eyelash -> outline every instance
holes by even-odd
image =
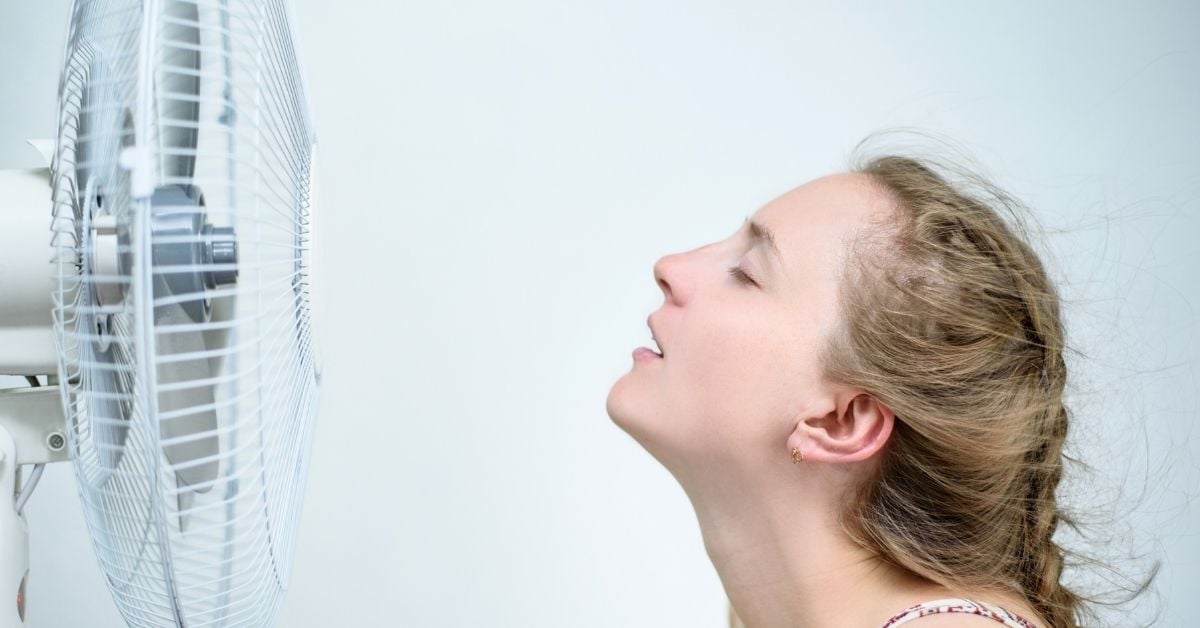
[[[729,274],[733,276],[738,282],[748,285],[757,285],[757,283],[746,273],[738,266],[733,266],[728,269]]]

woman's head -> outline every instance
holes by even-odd
[[[863,224],[889,212],[887,201],[863,174],[844,173],[816,179],[766,204],[724,240],[659,259],[653,272],[665,299],[647,321],[662,352],[662,359],[636,360],[633,369],[609,392],[608,409],[613,419],[676,472],[692,461],[710,466],[716,459],[735,464],[740,455],[748,465],[760,460],[764,446],[784,453],[797,416],[830,413],[829,404],[850,402],[844,395],[830,396],[823,386],[818,356],[840,317],[838,295],[845,250]],[[822,460],[822,451],[804,449],[811,460]],[[862,459],[872,452],[841,452]]]
[[[1065,384],[1064,337],[1056,291],[1022,230],[1016,201],[977,176],[953,184],[926,160],[887,155],[856,161],[849,172],[814,180],[766,204],[747,224],[724,240],[661,259],[654,268],[665,302],[649,319],[664,358],[640,361],[611,388],[607,404],[610,416],[688,486],[716,473],[740,478],[773,477],[782,464],[823,484],[803,488],[821,494],[852,543],[886,561],[955,590],[997,590],[1022,594],[1052,627],[1073,625],[1080,598],[1059,583],[1064,553],[1051,539],[1058,522],[1067,520],[1055,503],[1069,416],[1061,401]],[[789,451],[799,447],[809,465],[792,468]]]

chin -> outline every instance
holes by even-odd
[[[644,448],[657,458],[665,445],[672,440],[672,436],[663,431],[672,423],[653,407],[654,399],[650,397],[651,391],[640,387],[635,380],[625,376],[615,382],[609,392],[606,401],[606,410],[611,420]]]
[[[631,417],[633,411],[630,394],[628,378],[626,374],[616,381],[610,389],[606,399],[606,411],[612,421],[628,433]]]
[[[653,428],[653,418],[655,414],[652,404],[654,400],[650,397],[652,391],[639,384],[636,378],[626,374],[613,384],[606,399],[606,411],[611,420],[624,431],[640,442],[647,436],[647,432]]]

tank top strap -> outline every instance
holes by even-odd
[[[999,606],[965,598],[942,598],[921,603],[904,610],[887,621],[881,628],[893,628],[927,615],[945,613],[967,613],[989,618],[1010,628],[1038,628],[1035,624],[1020,616]]]

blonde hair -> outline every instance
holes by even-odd
[[[1092,600],[1064,584],[1061,578],[1066,556],[1085,558],[1061,547],[1053,537],[1060,524],[1076,525],[1056,501],[1071,413],[1062,400],[1068,374],[1064,360],[1065,336],[1058,295],[1016,211],[1024,206],[979,175],[945,165],[940,169],[963,176],[963,184],[953,184],[939,173],[936,161],[893,154],[871,157],[858,155],[868,138],[855,147],[850,170],[864,175],[892,204],[894,211],[860,230],[846,249],[839,296],[841,316],[820,357],[827,378],[866,390],[893,410],[897,420],[874,475],[862,482],[842,513],[842,527],[851,540],[889,562],[955,591],[995,591],[1016,593],[1045,619],[1048,628],[1073,628],[1092,615],[1083,603]],[[730,627],[743,626],[730,606]],[[1153,573],[1130,597],[1148,588]]]
[[[1062,400],[1067,374],[1063,357],[1064,336],[1058,295],[1033,249],[991,206],[955,188],[920,160],[888,154],[855,166],[895,203],[895,223],[863,233],[843,276],[841,327],[823,356],[828,377],[866,389],[892,409],[897,419],[876,477],[864,484],[842,520],[850,538],[895,564],[951,588],[1004,588],[1020,593],[1053,628],[1075,627],[1080,596],[1060,582],[1065,552],[1052,538],[1058,523],[1071,520],[1055,505],[1070,415]]]
[[[841,328],[831,336],[822,360],[828,377],[866,390],[894,410],[896,421],[875,476],[863,484],[842,515],[842,526],[850,538],[889,562],[954,590],[1014,592],[1026,600],[1051,628],[1074,628],[1091,615],[1084,603],[1092,600],[1062,583],[1064,558],[1072,554],[1054,539],[1059,524],[1076,525],[1057,501],[1070,415],[1062,400],[1067,381],[1066,346],[1058,293],[1034,250],[1018,211],[1025,207],[987,180],[962,168],[941,167],[962,177],[961,184],[952,184],[937,171],[936,162],[894,154],[853,160],[851,171],[868,175],[871,184],[892,202],[894,211],[883,224],[866,227],[851,247],[841,284]],[[1148,578],[1133,596],[1150,586]]]

